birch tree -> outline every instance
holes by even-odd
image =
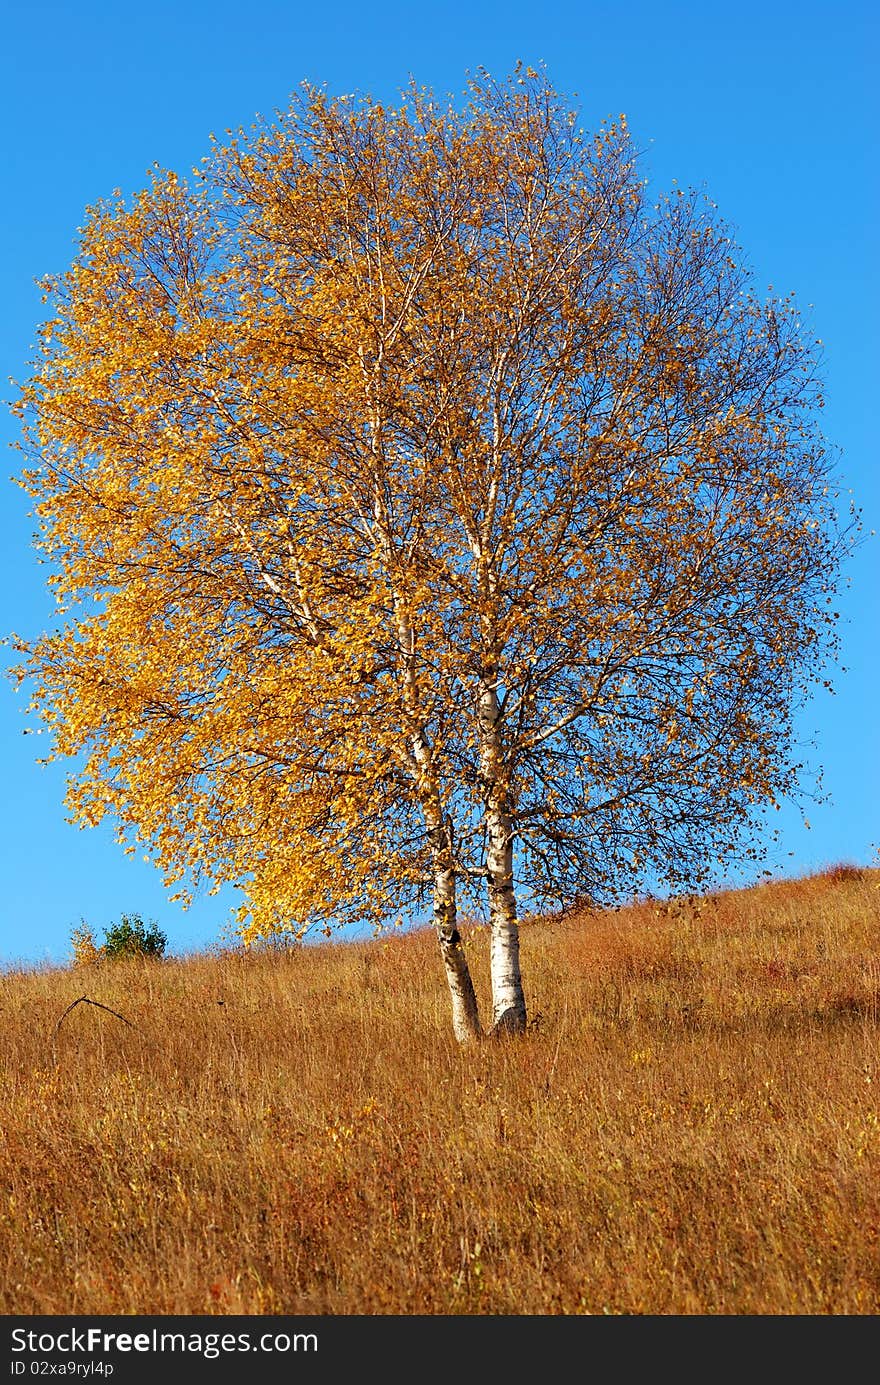
[[[481,1034],[476,994],[458,929],[459,899],[486,903],[491,930],[491,1030],[521,1032],[528,1020],[519,960],[518,890],[533,906],[613,898],[658,875],[675,889],[699,884],[712,861],[758,850],[760,812],[798,789],[792,713],[834,649],[833,589],[848,531],[837,519],[829,457],[818,426],[817,352],[790,301],[759,301],[739,251],[710,203],[682,191],[651,202],[623,118],[589,136],[544,77],[522,67],[502,84],[478,73],[460,109],[412,86],[397,109],[307,88],[285,113],[215,147],[190,184],[162,170],[130,206],[119,197],[90,210],[73,268],[45,285],[55,308],[20,404],[30,461],[24,472],[59,608],[59,628],[20,646],[56,754],[79,757],[67,797],[74,818],[88,824],[111,812],[129,849],[143,846],[184,893],[195,878],[242,887],[245,936],[369,917],[378,925],[430,895],[458,1039]]]

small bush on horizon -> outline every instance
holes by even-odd
[[[93,931],[85,921],[81,919],[80,926],[74,929],[71,934],[71,941],[73,952],[73,966],[86,966],[95,964],[102,959],[103,951],[96,943]]]
[[[83,920],[71,935],[74,966],[90,965],[106,960],[116,960],[137,957],[163,958],[167,944],[167,937],[154,920],[146,922],[139,913],[123,913],[120,920],[105,930],[105,943],[101,946],[97,945],[92,928]]]
[[[167,936],[160,930],[156,921],[145,922],[140,914],[127,914],[123,913],[119,922],[105,930],[105,941],[102,950],[107,959],[115,959],[133,957],[148,957],[161,958],[164,954],[167,943]]]

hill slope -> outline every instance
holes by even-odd
[[[527,1036],[459,1050],[451,1037],[442,972],[430,934],[256,956],[236,955],[0,975],[0,1310],[4,1313],[430,1313],[875,1314],[880,1311],[880,871],[844,870],[713,897],[530,923],[523,927],[523,971],[534,1022]],[[478,983],[487,978],[487,935],[475,929],[466,937]],[[60,1020],[65,1007],[82,994],[119,1014],[81,1003]]]

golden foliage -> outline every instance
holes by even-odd
[[[83,922],[80,926],[73,929],[71,933],[71,940],[73,959],[73,965],[77,967],[91,966],[103,959],[103,950],[95,941],[93,931],[89,925]]]
[[[438,917],[455,918],[453,879],[514,916],[512,842],[517,842],[519,881],[538,899],[627,892],[648,871],[691,886],[706,861],[743,849],[756,810],[793,790],[801,771],[791,745],[790,710],[832,646],[831,590],[842,547],[819,430],[815,351],[789,301],[758,302],[725,227],[697,195],[649,201],[623,118],[588,137],[542,76],[521,70],[506,84],[478,74],[460,111],[413,86],[396,109],[307,90],[277,121],[218,144],[191,184],[163,171],[129,204],[114,199],[90,209],[74,266],[45,285],[55,309],[21,400],[32,464],[25,470],[60,619],[56,629],[20,647],[56,755],[81,757],[67,800],[74,819],[91,825],[112,814],[129,849],[144,848],[185,894],[193,880],[242,886],[248,937],[358,916],[380,922],[433,887]]]

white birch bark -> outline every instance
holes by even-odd
[[[484,606],[481,621],[483,666],[481,670],[478,711],[479,756],[486,835],[486,869],[490,932],[490,965],[493,1015],[492,1034],[519,1033],[526,1029],[527,1015],[519,961],[519,934],[513,872],[513,827],[509,804],[509,772],[501,739],[498,691],[499,654],[494,621],[498,598],[497,570],[490,556],[492,532],[499,500],[503,450],[500,387],[507,357],[506,351],[501,354],[494,371],[496,395],[493,409],[492,474],[481,524],[468,536],[477,566],[480,595]]]
[[[446,829],[441,825],[432,835],[432,849],[435,853],[433,897],[433,916],[451,999],[453,1028],[456,1039],[461,1043],[470,1042],[481,1037],[477,1000],[467,960],[457,926],[456,909],[455,870],[443,859],[449,855]]]
[[[450,838],[443,814],[442,796],[431,744],[420,714],[420,703],[415,670],[415,633],[401,602],[395,595],[395,610],[401,667],[401,687],[405,711],[413,729],[409,745],[408,769],[412,774],[429,839],[433,880],[433,918],[450,994],[454,1035],[461,1044],[482,1038],[476,995],[457,925],[456,878]],[[395,569],[391,525],[381,488],[378,484],[373,493],[373,537],[390,577]],[[378,478],[383,474],[381,413],[361,354],[367,398],[373,412],[371,423],[371,444]]]
[[[451,998],[453,1028],[457,1041],[465,1043],[481,1037],[477,1000],[468,964],[457,925],[456,878],[449,831],[444,820],[441,792],[430,741],[423,726],[419,726],[411,740],[411,751],[418,796],[429,837],[433,883],[433,916]],[[398,626],[401,654],[404,661],[403,686],[407,709],[418,724],[418,697],[415,686],[414,666],[414,634],[408,618],[398,613]]]
[[[492,1033],[521,1032],[525,1029],[527,1016],[519,959],[519,935],[513,874],[513,827],[508,805],[508,793],[498,726],[498,698],[494,685],[484,685],[481,692],[479,713],[481,770],[485,796],[487,890],[491,930],[490,959],[493,1017]]]

